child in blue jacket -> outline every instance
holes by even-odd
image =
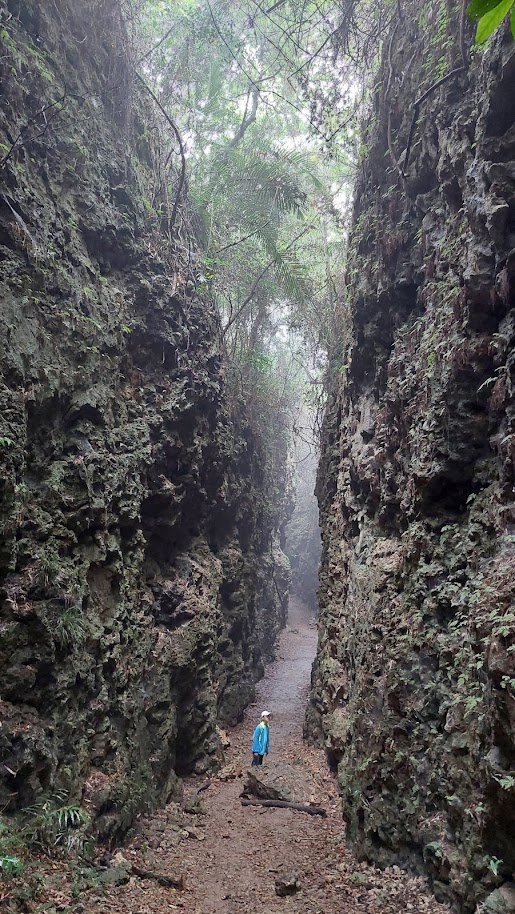
[[[268,754],[270,745],[269,724],[271,714],[268,710],[261,713],[261,718],[260,722],[256,727],[253,735],[252,750],[253,755],[252,766],[257,766],[262,765],[264,756]]]

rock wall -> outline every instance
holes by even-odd
[[[515,461],[515,48],[507,26],[485,52],[476,53],[464,69],[462,51],[471,41],[445,6],[402,4],[404,19],[393,23],[374,92],[356,192],[345,304],[331,362],[330,397],[325,420],[318,492],[323,528],[319,645],[306,730],[325,744],[338,771],[349,837],[360,855],[384,864],[394,860],[427,869],[436,893],[468,911],[504,880],[513,890],[515,798],[515,627],[514,623],[515,519],[513,497]],[[414,126],[407,163],[408,137]]]
[[[129,62],[127,34],[115,0],[64,0],[58,4],[1,0],[0,111],[0,521],[0,803],[3,813],[15,813],[37,800],[64,796],[85,805],[101,835],[125,828],[139,809],[168,798],[180,774],[214,766],[222,753],[216,723],[237,720],[252,695],[285,617],[290,572],[278,540],[286,513],[287,441],[273,442],[275,466],[269,459],[266,438],[227,383],[214,307],[195,293],[183,258],[159,225],[147,198],[156,175],[151,100],[136,89]]]

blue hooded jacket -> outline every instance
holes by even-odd
[[[262,755],[268,754],[270,742],[269,727],[263,720],[256,727],[254,732],[252,746],[252,752]]]

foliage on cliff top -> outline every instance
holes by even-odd
[[[203,256],[196,264],[196,281],[215,296],[222,317],[223,331],[231,355],[251,351],[264,352],[286,315],[288,325],[302,332],[311,354],[327,346],[337,306],[338,270],[345,241],[354,171],[361,154],[360,127],[366,85],[375,71],[384,47],[412,9],[408,3],[388,0],[320,0],[316,2],[245,0],[180,0],[171,7],[163,0],[143,0],[133,6],[138,68],[172,127],[172,145],[167,147],[160,180],[151,204],[159,209],[173,201],[174,232],[193,229]],[[421,30],[431,34],[440,51],[428,61],[428,92],[448,78],[452,68],[466,68],[466,19],[438,3],[425,0],[416,11]],[[479,27],[484,34],[484,17],[497,24],[511,6],[510,0],[473,0],[468,9],[471,16],[481,16]],[[453,41],[462,57],[457,64],[449,48],[450,31],[460,35]],[[169,166],[180,158],[180,185]]]
[[[348,117],[356,102],[344,103],[326,63],[312,78],[301,72],[301,42],[314,44],[323,34],[323,28],[312,33],[313,10],[298,23],[297,37],[284,25],[285,5],[280,4],[275,16],[253,3],[184,2],[177,5],[172,15],[165,5],[150,1],[143,6],[140,22],[141,69],[166,111],[172,113],[181,136],[191,205],[181,204],[180,219],[194,229],[202,254],[197,266],[197,282],[215,296],[222,318],[224,336],[232,357],[249,352],[264,352],[282,322],[305,331],[315,351],[326,331],[320,313],[330,315],[335,299],[334,276],[345,221],[343,201],[349,197],[350,163]],[[331,111],[320,100],[329,89],[340,104]],[[352,73],[348,66],[340,72],[350,93]],[[173,177],[166,191],[171,198],[176,190]],[[290,73],[299,70],[295,80]]]
[[[481,44],[487,41],[508,15],[510,15],[510,24],[512,35],[515,39],[515,0],[482,0],[472,0],[468,8],[468,13],[471,19],[478,20],[476,31],[476,43]]]

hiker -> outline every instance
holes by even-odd
[[[261,719],[254,731],[252,745],[252,767],[262,765],[264,756],[268,754],[270,744],[269,727],[269,723],[271,715],[270,711],[265,710],[261,714]]]

